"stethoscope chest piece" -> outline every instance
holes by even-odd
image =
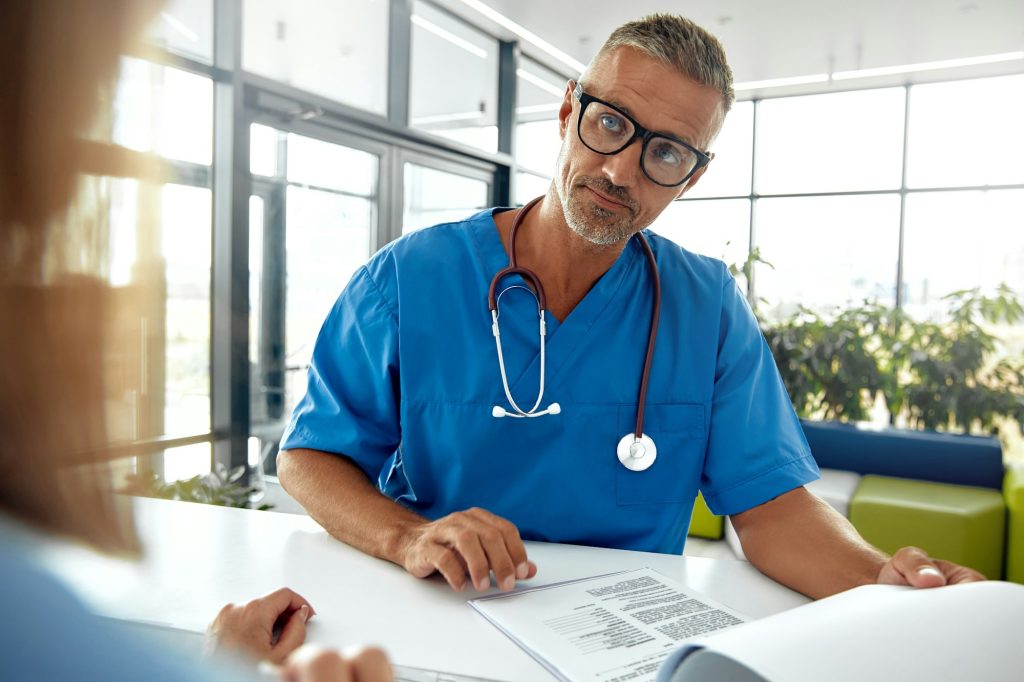
[[[631,471],[644,471],[654,464],[657,456],[657,449],[653,440],[644,433],[638,440],[633,432],[624,436],[617,445],[617,455],[621,464]]]

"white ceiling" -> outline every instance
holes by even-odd
[[[622,23],[653,12],[673,12],[687,16],[717,35],[725,46],[737,82],[741,82],[989,55],[1024,50],[1024,0],[675,0],[637,0],[625,3],[619,0],[483,0],[486,4],[586,64],[610,32]],[[944,74],[932,74],[918,79],[1024,71],[1024,59],[1005,64],[965,68]],[[503,37],[513,39],[511,34],[487,21],[460,0],[437,0],[440,4]],[[558,64],[526,45],[524,51],[550,64]]]

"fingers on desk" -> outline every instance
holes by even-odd
[[[985,576],[976,570],[947,561],[936,559],[934,562],[946,577],[947,584],[958,584],[962,583],[982,581],[986,580]]]
[[[308,606],[304,605],[299,609],[293,612],[284,625],[274,647],[278,660],[282,659],[302,645],[306,637],[306,624],[311,614]]]
[[[292,590],[286,587],[282,587],[256,601],[266,605],[267,608],[275,610],[279,614],[287,612],[295,612],[305,606],[309,609],[309,618],[316,614],[315,610],[309,602],[304,597]]]
[[[523,565],[527,558],[526,551],[517,529],[512,523],[483,509],[474,508],[466,512],[469,516],[478,520],[482,527],[479,535],[481,544],[487,556],[490,568],[494,573],[497,585],[501,591],[511,591],[515,586],[519,566]]]
[[[439,572],[456,591],[465,589],[467,575],[477,591],[485,591],[491,588],[490,574],[493,570],[497,587],[504,591],[513,590],[517,579],[526,579],[536,575],[536,566],[528,561],[525,547],[515,526],[510,522],[483,509],[475,508],[458,512],[432,523],[421,544],[419,561],[414,561],[411,572],[421,578],[435,571]]]

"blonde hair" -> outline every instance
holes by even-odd
[[[735,100],[732,72],[721,44],[713,35],[692,21],[681,16],[663,13],[656,13],[625,24],[615,29],[597,53],[592,63],[596,63],[605,54],[619,47],[631,47],[642,52],[685,75],[700,84],[717,89],[723,95],[723,113],[727,113]]]
[[[109,443],[105,429],[103,364],[112,290],[101,279],[72,273],[84,270],[80,253],[106,243],[106,235],[91,234],[88,226],[67,219],[82,166],[82,135],[93,120],[116,73],[119,56],[152,15],[156,3],[125,0],[4,0],[0,5],[0,90],[0,258],[0,511],[40,529],[79,539],[105,550],[133,554],[139,551],[129,505],[113,496],[111,475],[102,460]]]

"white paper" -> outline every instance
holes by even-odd
[[[1024,586],[990,580],[927,590],[878,585],[861,587],[709,637],[697,645],[742,663],[769,680],[791,682],[858,682],[862,680],[928,680],[932,682],[961,682],[967,679],[991,682],[1024,680],[1024,653],[1019,634],[1024,612]],[[686,680],[686,661],[682,662],[678,679]]]
[[[561,680],[597,682],[648,682],[654,680],[661,662],[684,641],[745,622],[749,619],[709,599],[649,568],[645,568],[473,599],[470,604]]]

